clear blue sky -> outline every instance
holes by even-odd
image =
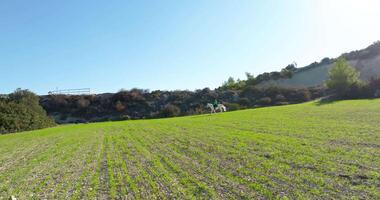
[[[335,57],[347,51],[363,48],[380,39],[380,3],[376,0],[329,0],[257,1],[205,0],[137,1],[125,0],[116,1],[74,0],[55,1],[49,0],[1,0],[0,8],[0,93],[8,93],[19,87],[29,89],[40,94],[46,94],[49,90],[90,87],[94,92],[115,92],[122,88],[129,89],[135,87],[149,89],[194,89],[207,87],[215,88],[230,76],[237,78],[244,78],[244,72],[250,72],[256,75],[266,71],[278,70],[294,61],[303,66],[327,56]]]

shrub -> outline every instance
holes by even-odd
[[[114,104],[116,105],[114,106],[117,111],[120,112],[124,111],[125,107],[120,101],[118,101]]]
[[[181,112],[180,108],[177,106],[171,104],[167,104],[169,105],[166,105],[164,109],[161,112],[161,117],[170,117],[179,116]]]
[[[352,99],[369,98],[373,97],[374,92],[371,92],[370,87],[366,84],[355,84],[350,87],[348,92],[344,95],[344,98]]]
[[[81,98],[77,100],[76,104],[78,108],[83,109],[87,108],[90,104],[90,101],[82,97]]]
[[[262,97],[264,98],[260,98],[257,103],[260,105],[270,105],[272,101],[273,100],[269,97]]]
[[[240,110],[241,108],[241,106],[239,104],[235,103],[227,103],[226,106],[228,111]]]
[[[281,94],[277,94],[275,98],[275,101],[278,102],[282,102],[286,100],[286,98]]]
[[[45,111],[39,104],[39,97],[30,91],[18,89],[13,93],[7,96],[10,98],[4,98],[0,99],[0,134],[15,132],[31,130],[47,127],[55,125],[54,121],[46,115]]]
[[[376,78],[371,78],[369,82],[369,88],[371,92],[373,97],[380,97],[380,78],[374,79]]]
[[[289,91],[289,100],[290,100],[295,103],[302,102],[310,101],[312,98],[312,96],[309,90],[307,89],[297,89],[295,90]]]
[[[249,106],[251,103],[249,99],[245,97],[239,99],[239,104],[243,106]]]

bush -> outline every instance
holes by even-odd
[[[371,78],[369,84],[369,88],[371,92],[373,97],[380,97],[380,78],[374,79],[376,78]]]
[[[281,94],[277,94],[275,98],[275,101],[278,102],[282,102],[286,100],[286,98]]]
[[[288,96],[289,101],[293,102],[294,103],[304,102],[309,101],[312,99],[312,96],[309,90],[307,89],[295,89],[297,90],[292,90],[287,93],[289,93]]]
[[[228,111],[240,110],[241,108],[241,106],[239,104],[235,103],[227,103],[226,106]]]
[[[272,101],[273,100],[269,97],[262,97],[264,98],[260,98],[257,103],[260,105],[270,105]]]
[[[0,99],[0,134],[23,131],[31,130],[48,127],[55,125],[54,121],[46,115],[45,111],[39,104],[39,97],[30,91],[18,89],[13,93],[7,96],[9,97]]]
[[[177,106],[170,104],[168,106],[167,104],[163,110],[162,110],[160,115],[162,116],[160,117],[172,117],[179,116],[181,112],[180,108]]]
[[[369,98],[373,97],[374,93],[375,92],[372,92],[369,86],[370,85],[364,84],[355,84],[350,87],[348,92],[344,95],[344,98],[352,99]]]
[[[248,107],[251,103],[249,99],[245,97],[239,99],[239,104],[243,106]]]
[[[114,106],[117,111],[120,112],[124,111],[125,107],[120,101],[118,101],[114,104],[116,105]]]
[[[76,103],[77,107],[81,109],[85,109],[86,108],[90,105],[90,101],[82,97],[83,98],[78,99]]]

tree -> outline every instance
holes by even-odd
[[[297,64],[298,63],[294,62],[291,64],[287,65],[284,69],[288,70],[289,71],[296,71],[297,69]]]
[[[246,74],[246,85],[255,85],[257,81],[256,80],[255,76],[252,74],[248,72],[244,73]]]
[[[326,86],[330,89],[334,91],[335,91],[338,96],[343,97],[349,92],[352,87],[357,86],[362,84],[361,80],[359,78],[359,72],[354,68],[343,58],[339,58],[335,63],[333,67],[329,70],[328,76],[328,80],[326,82]]]
[[[223,91],[224,90],[239,90],[245,86],[246,81],[243,81],[239,79],[235,80],[233,77],[229,77],[227,81],[226,80],[220,88],[219,86],[219,90]]]
[[[225,82],[224,82],[222,87],[229,89],[233,87],[235,84],[236,83],[233,77],[229,77],[227,81]]]
[[[53,126],[55,125],[54,121],[46,115],[45,111],[39,104],[39,97],[30,91],[26,90],[17,89],[14,93],[8,95],[7,98],[0,98],[0,134],[22,131],[31,130]]]

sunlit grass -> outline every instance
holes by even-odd
[[[191,199],[195,198],[218,199],[285,198],[293,199],[316,198],[351,198],[378,199],[380,195],[380,100],[358,100],[337,102],[319,105],[314,102],[304,104],[239,111],[220,114],[164,119],[69,125],[35,131],[0,136],[0,197],[8,198],[11,194],[21,199],[55,199],[60,198],[83,199],[133,198],[138,199]]]

